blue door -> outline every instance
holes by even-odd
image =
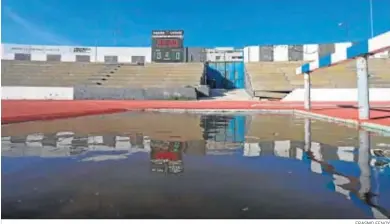
[[[209,84],[211,88],[224,89],[228,89],[245,88],[244,73],[244,62],[209,62],[206,69],[206,76]]]

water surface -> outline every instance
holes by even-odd
[[[29,122],[2,126],[2,218],[356,218],[387,218],[390,212],[390,137],[338,125],[284,115],[202,115],[155,113],[125,113],[40,122]]]

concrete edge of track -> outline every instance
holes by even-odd
[[[338,118],[330,116],[318,114],[314,112],[307,111],[295,109],[281,109],[277,110],[271,109],[256,109],[238,110],[234,109],[230,110],[219,110],[197,109],[147,109],[143,111],[159,112],[176,113],[211,114],[235,114],[239,113],[246,114],[265,114],[269,113],[276,114],[291,114],[297,116],[315,119],[329,122],[342,124],[351,127],[363,128],[369,131],[375,132],[379,132],[385,134],[390,134],[390,126],[375,124],[369,122],[361,121],[350,119]]]
[[[28,115],[24,115],[8,117],[2,117],[1,120],[2,125],[5,124],[19,123],[23,122],[36,121],[43,121],[48,120],[63,119],[77,117],[94,115],[107,114],[124,112],[128,111],[126,109],[122,109],[118,108],[119,109],[108,109],[104,110],[88,111],[82,111],[69,113],[65,112],[61,113],[43,114]]]
[[[92,102],[94,107],[87,108],[91,105],[87,105],[87,107],[81,108],[81,105],[88,104],[87,102],[80,102],[75,106],[78,108],[67,111],[56,111],[48,112],[35,111],[32,113],[26,113],[26,114],[15,112],[19,110],[14,107],[11,111],[7,111],[8,114],[4,115],[3,111],[4,105],[2,109],[2,124],[7,124],[31,121],[37,121],[59,119],[63,119],[75,117],[123,112],[132,111],[153,111],[157,112],[196,113],[216,114],[237,113],[248,113],[252,114],[257,113],[265,113],[292,114],[335,123],[341,123],[348,126],[361,127],[372,131],[379,132],[390,133],[390,125],[377,123],[368,121],[359,121],[353,118],[343,118],[321,114],[315,111],[309,112],[295,106],[284,105],[287,107],[270,106],[270,107],[263,105],[263,108],[256,108],[252,102],[251,106],[245,105],[243,109],[241,106],[223,109],[224,108],[215,108],[215,106],[225,106],[219,105],[214,105],[212,109],[207,109],[207,106],[200,106],[200,108],[190,108],[186,105],[187,108],[180,109],[180,105],[169,105],[171,102],[165,102],[166,108],[157,105],[149,104],[149,109],[147,105],[137,105],[135,104],[130,106],[118,105],[118,107],[114,101],[115,106],[111,105],[107,106],[103,103],[99,103]],[[37,108],[27,108],[27,111],[34,109],[37,110]],[[31,102],[30,100],[29,104],[31,107]],[[173,101],[172,104],[176,104]],[[40,108],[44,111],[44,108]]]
[[[352,119],[339,118],[325,115],[319,114],[312,112],[300,110],[292,110],[295,115],[313,118],[319,120],[328,121],[328,122],[344,124],[353,127],[360,127],[365,129],[369,131],[378,132],[380,132],[386,134],[390,134],[390,126],[378,124],[371,123],[366,121],[360,121]]]

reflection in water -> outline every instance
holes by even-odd
[[[183,168],[182,153],[184,149],[185,143],[181,142],[171,142],[152,140],[151,143],[151,158],[152,170],[153,172],[174,173],[174,174],[183,172]]]
[[[351,198],[351,193],[358,197],[371,207],[373,216],[378,219],[390,217],[389,212],[377,204],[374,204],[375,199],[378,195],[371,192],[371,182],[370,151],[370,136],[368,132],[364,130],[359,130],[359,139],[358,162],[360,172],[359,183],[354,176],[352,177],[345,175],[338,171],[331,165],[325,162],[323,162],[319,147],[313,147],[311,140],[311,123],[310,119],[305,119],[305,150],[312,162],[312,169],[313,171],[321,174],[323,168],[327,174],[333,174],[335,191],[344,195],[350,200]],[[350,152],[354,150],[352,147],[339,147],[338,155],[345,158],[349,161],[353,161],[353,156]],[[360,182],[360,188],[358,185]]]
[[[26,136],[2,136],[3,181],[4,192],[2,201],[5,217],[101,217],[112,218],[116,217],[127,218],[138,217],[151,218],[155,217],[150,212],[143,215],[136,214],[141,207],[155,210],[153,206],[164,206],[162,213],[152,213],[164,217],[242,217],[262,218],[267,217],[297,217],[333,217],[338,218],[348,214],[353,217],[389,218],[389,204],[382,199],[390,196],[388,178],[390,161],[387,150],[370,148],[372,144],[370,133],[361,129],[358,134],[359,147],[331,145],[313,141],[312,122],[304,118],[303,127],[304,136],[303,141],[288,140],[263,140],[260,136],[257,142],[246,142],[245,138],[251,118],[244,116],[205,116],[200,117],[200,124],[203,129],[203,139],[189,141],[153,139],[138,132],[133,134],[92,136],[84,136],[71,132],[60,132],[53,134],[30,134]],[[301,201],[307,203],[314,196],[290,196],[308,194],[315,188],[321,189],[324,185],[362,210],[366,215],[359,215],[355,212],[343,212],[344,207],[339,207],[339,214],[330,211],[326,201],[328,196],[316,193],[317,202],[306,207],[318,207],[315,212],[299,213],[296,209]],[[106,209],[104,214],[99,211],[102,207],[89,211],[88,216],[79,212],[83,209],[90,209],[83,201],[84,194],[82,189],[87,188],[82,184],[87,184],[88,188],[96,188],[95,184],[111,180],[116,187],[99,187],[109,195],[105,200],[110,208],[115,204],[133,209],[118,209],[126,214],[111,212]],[[149,170],[153,173],[178,174],[185,179],[175,180],[175,194],[181,194],[185,199],[177,201],[177,213],[169,213],[165,204],[171,196],[163,200],[165,193],[158,190],[165,189],[165,184],[170,183],[170,179],[163,180],[147,174],[143,155],[148,155]],[[46,210],[35,211],[36,203],[48,203],[45,198],[68,197],[75,197],[80,194],[79,205],[75,203],[57,213],[48,214]],[[67,175],[81,176],[91,178],[91,183],[80,180],[72,184],[73,193],[69,189],[56,197],[48,192],[61,192],[61,186],[49,184],[49,180],[61,177],[68,182],[75,178]],[[40,172],[51,178],[44,180],[48,189],[37,198],[25,194],[26,186],[37,184],[33,181]],[[302,169],[296,173],[292,170],[296,165],[290,161],[301,161],[299,166],[305,166],[312,172],[306,181],[310,189],[301,185],[297,191],[293,191],[294,181],[302,181],[306,174]],[[260,208],[244,213],[226,212],[238,203],[245,207],[263,203],[274,208]],[[46,167],[62,165],[75,172],[51,177]],[[212,206],[206,211],[200,211],[201,215],[190,215],[182,206],[190,203],[191,210],[199,204],[200,208],[207,205]],[[43,165],[35,165],[33,171],[23,169],[25,158],[46,158],[38,161]],[[133,173],[128,178],[124,173],[118,178],[114,172],[108,171],[107,163],[111,167],[123,167]],[[132,197],[134,205],[114,198]],[[281,168],[288,171],[288,177],[274,171]],[[264,177],[250,176],[252,172],[266,173]],[[217,195],[230,190],[229,197],[225,196],[219,199]],[[225,201],[228,197],[239,200],[236,203]],[[211,178],[206,176],[214,173],[221,173]],[[279,207],[286,204],[279,201],[288,201],[288,207]],[[90,169],[95,166],[104,167],[104,171],[97,168]],[[281,182],[273,185],[273,178]],[[247,199],[240,189],[249,194]],[[124,169],[114,168],[119,173]],[[251,171],[241,173],[244,168]],[[299,127],[290,132],[298,132]],[[57,165],[49,162],[54,159]],[[21,165],[21,169],[12,168]],[[25,205],[18,201],[27,201]],[[280,208],[286,212],[279,213]],[[78,167],[76,172],[72,166]],[[159,203],[158,197],[164,202]],[[139,194],[140,201],[136,201]],[[207,195],[204,200],[202,195]],[[96,182],[93,178],[100,180]]]

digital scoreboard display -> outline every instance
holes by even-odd
[[[182,47],[180,45],[180,41],[176,39],[157,39],[156,42],[156,48],[178,48]]]
[[[180,30],[156,30],[152,32],[152,62],[183,62],[184,60],[184,54],[183,39],[184,31]]]

